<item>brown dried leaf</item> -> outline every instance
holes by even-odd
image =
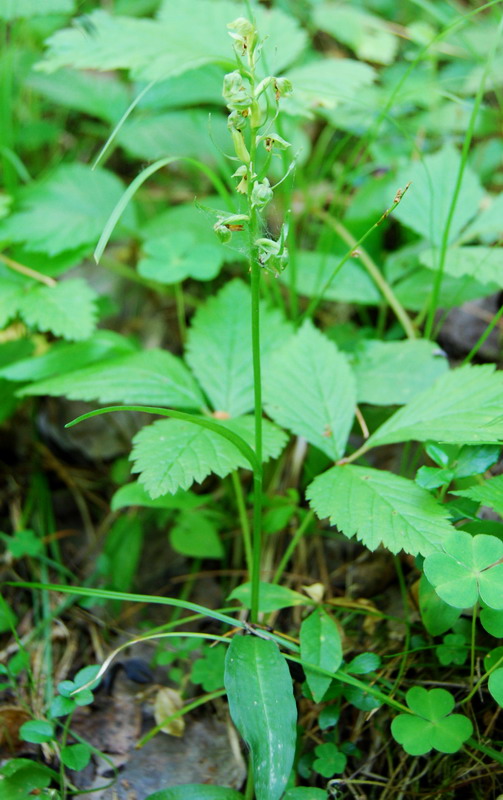
[[[185,730],[185,721],[183,716],[178,717],[164,724],[163,723],[176,712],[180,710],[183,706],[183,702],[180,693],[168,687],[163,687],[157,693],[154,704],[154,714],[157,725],[161,726],[160,730],[167,734],[178,737],[182,737]]]

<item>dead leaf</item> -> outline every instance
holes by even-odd
[[[169,719],[172,715],[183,707],[183,701],[179,692],[167,687],[162,687],[157,693],[154,704],[154,714],[156,722],[162,732],[177,737],[182,737],[185,730],[185,721],[183,716],[178,717],[164,724],[164,721]]]

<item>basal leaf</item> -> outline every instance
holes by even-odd
[[[435,344],[425,340],[408,340],[400,342],[384,342],[376,340],[363,341],[357,349],[352,365],[357,384],[357,402],[379,405],[397,405],[407,403],[448,370],[448,362],[441,350]]]
[[[488,283],[503,287],[503,249],[497,247],[493,248],[480,246],[451,247],[447,252],[444,266],[445,272],[457,278],[468,276],[474,278],[482,284]],[[420,256],[420,262],[425,266],[434,270],[438,268],[438,253],[434,250],[426,250]]]
[[[497,442],[503,438],[503,374],[495,371],[494,365],[466,366],[451,371],[439,378],[433,386],[423,392],[389,419],[368,439],[367,444],[373,446],[412,440],[423,441],[430,440],[455,443]]]
[[[304,438],[335,460],[343,455],[353,420],[356,403],[356,390],[354,378],[345,356],[339,352],[335,344],[329,340],[309,322],[272,355],[264,372],[264,400],[268,415],[280,425],[289,428],[295,434]]]
[[[194,316],[187,340],[186,359],[200,383],[215,410],[225,412],[232,417],[237,417],[253,409],[253,373],[251,357],[251,296],[249,288],[239,279],[226,284],[220,292],[212,297],[198,310]],[[283,318],[279,311],[270,309],[261,303],[261,349],[265,367],[273,350],[291,334],[291,327]]]
[[[0,19],[7,21],[11,21],[20,18],[27,18],[49,14],[69,14],[73,12],[75,8],[75,4],[74,0],[2,0],[0,7]]]
[[[85,29],[78,25],[59,31],[48,40],[48,54],[38,67],[50,72],[63,66],[71,66],[83,69],[113,70],[119,68],[130,69],[135,77],[150,80],[162,80],[211,63],[223,64],[227,69],[233,69],[235,61],[231,42],[227,33],[227,23],[243,14],[241,6],[228,0],[212,0],[212,13],[208,16],[206,0],[182,0],[175,5],[165,3],[158,20],[113,16],[102,10],[96,10],[87,16]],[[259,7],[255,11],[257,25],[262,37],[267,38],[266,48],[268,69],[274,74],[283,69],[296,58],[305,46],[306,36],[292,17],[278,10],[270,11]]]
[[[452,492],[453,494],[469,498],[492,508],[501,516],[503,516],[503,475],[499,475],[479,485],[475,485],[467,489]]]
[[[449,144],[436,153],[413,162],[397,176],[397,186],[403,186],[410,181],[412,185],[393,214],[398,220],[435,245],[440,245],[447,220],[461,162],[460,153]],[[462,229],[477,213],[483,192],[477,177],[470,167],[465,167],[461,187],[449,231],[449,242],[455,240]]]
[[[279,800],[285,789],[293,764],[296,742],[296,707],[292,686],[292,682],[286,661],[275,643],[255,636],[234,636],[227,653],[224,682],[228,697],[231,716],[236,727],[250,749],[257,800]]]
[[[329,517],[331,523],[337,526],[348,538],[354,536],[371,550],[375,550],[381,544],[395,554],[401,550],[413,554],[427,554],[438,550],[442,541],[453,530],[447,520],[448,513],[428,492],[409,480],[382,470],[347,465],[333,467],[315,479],[307,488],[307,496],[313,509],[320,518]]]
[[[87,339],[93,332],[96,324],[97,310],[95,302],[96,294],[86,282],[80,278],[73,278],[58,283],[53,287],[38,284],[29,289],[18,303],[18,312],[28,325],[40,331],[47,331],[72,341]]]
[[[84,164],[61,165],[43,180],[23,189],[19,197],[19,203],[12,215],[0,223],[0,238],[13,242],[23,242],[26,249],[54,255],[66,250],[72,250],[82,245],[91,245],[96,243],[111,212],[123,193],[123,187],[118,177],[102,169],[93,170]],[[134,220],[131,206],[122,220],[124,225],[131,225]]]
[[[330,672],[335,673],[342,662],[342,645],[339,630],[333,619],[322,609],[317,609],[301,623],[300,638],[301,657],[303,661],[310,663]],[[316,704],[321,701],[332,680],[330,676],[323,675],[305,668],[306,679]]]
[[[212,472],[222,478],[238,468],[249,469],[249,463],[233,444],[213,431],[179,420],[161,420],[145,427],[133,439],[134,446],[131,457],[134,462],[133,471],[141,473],[140,480],[153,499],[167,493],[173,493],[180,489],[188,489],[194,481],[200,483]],[[265,419],[263,425],[263,460],[278,456],[286,441],[286,435]],[[219,422],[239,435],[252,447],[254,442],[254,421],[252,417],[243,417]]]
[[[64,396],[73,399],[106,403],[142,404],[193,409],[202,407],[205,402],[195,381],[181,360],[167,351],[152,349],[123,356],[69,373],[37,382],[23,389],[21,394]]]

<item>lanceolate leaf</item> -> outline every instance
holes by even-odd
[[[394,553],[402,550],[411,554],[427,554],[438,550],[442,541],[453,530],[447,519],[448,513],[429,493],[410,480],[392,474],[386,471],[348,465],[334,467],[316,478],[307,489],[307,496],[313,508],[320,518],[329,517],[331,523],[335,525],[348,537],[354,536],[373,551],[381,544]]]
[[[261,581],[259,587],[259,611],[267,613],[289,607],[309,604],[309,599],[305,596],[285,586],[263,582]],[[251,583],[248,582],[236,587],[228,596],[228,600],[236,599],[240,601],[245,608],[251,609],[251,600],[252,590]]]
[[[303,661],[313,664],[327,671],[335,673],[342,662],[342,648],[341,639],[337,625],[331,617],[322,609],[317,609],[301,623],[300,636],[301,657]],[[306,680],[316,703],[321,701],[332,680],[330,676],[320,674],[305,668]]]
[[[280,425],[288,428],[314,445],[335,460],[343,455],[353,420],[356,403],[356,389],[354,377],[346,359],[329,340],[310,323],[306,323],[301,330],[272,356],[264,375],[264,396],[267,413]]]
[[[453,443],[497,442],[503,438],[503,374],[495,371],[493,365],[473,366],[468,365],[451,371],[437,380],[433,386],[420,394],[411,402],[397,412],[367,440],[368,447],[411,440],[424,441],[430,440]]]
[[[185,784],[157,791],[147,797],[146,800],[244,800],[243,795],[235,790],[227,787],[215,786],[207,784]]]
[[[194,317],[187,341],[187,361],[207,395],[214,409],[235,417],[253,410],[253,374],[251,358],[251,296],[249,288],[241,280],[230,281],[217,295],[208,300]],[[268,356],[279,344],[291,334],[291,327],[276,310],[270,310],[262,303],[261,308],[262,341],[261,345],[262,355],[267,365]]]
[[[288,667],[276,644],[255,636],[235,636],[227,652],[224,683],[228,696],[231,716],[236,727],[250,749],[257,800],[279,800],[285,789],[293,764],[296,742],[296,706]]]
[[[67,374],[37,382],[23,389],[22,394],[40,394],[56,396],[63,395],[73,400],[98,401],[104,403],[122,402],[126,404],[145,403],[169,407],[196,409],[204,406],[204,399],[194,379],[181,360],[167,351],[152,349],[116,358]]]
[[[140,480],[153,498],[182,489],[188,489],[194,481],[201,482],[212,472],[222,478],[239,467],[249,469],[249,463],[234,445],[217,433],[181,420],[161,420],[144,428],[134,437],[134,447],[131,457],[134,462],[133,471],[141,473]],[[278,456],[286,442],[286,435],[270,422],[263,420],[263,460]],[[254,421],[252,417],[243,417],[220,422],[221,425],[238,434],[252,447],[254,442]]]

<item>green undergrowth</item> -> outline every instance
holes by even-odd
[[[242,786],[199,784],[161,788],[150,800],[317,800],[348,797],[499,798],[502,786],[503,624],[503,377],[499,365],[503,285],[500,110],[503,23],[500,3],[278,0],[270,4],[224,0],[118,0],[114,4],[66,0],[8,0],[0,5],[1,154],[4,182],[0,198],[0,396],[5,494],[0,632],[4,638],[0,671],[6,718],[0,783],[5,800],[82,796],[81,776],[101,755],[93,742],[79,734],[79,707],[95,708],[97,692],[112,691],[116,663],[138,684],[161,672],[173,692],[137,747],[225,704],[244,745],[248,776]],[[60,626],[79,643],[70,659],[55,632]],[[137,644],[151,647],[151,665],[133,660]],[[83,630],[81,619],[99,620],[100,635]]]

